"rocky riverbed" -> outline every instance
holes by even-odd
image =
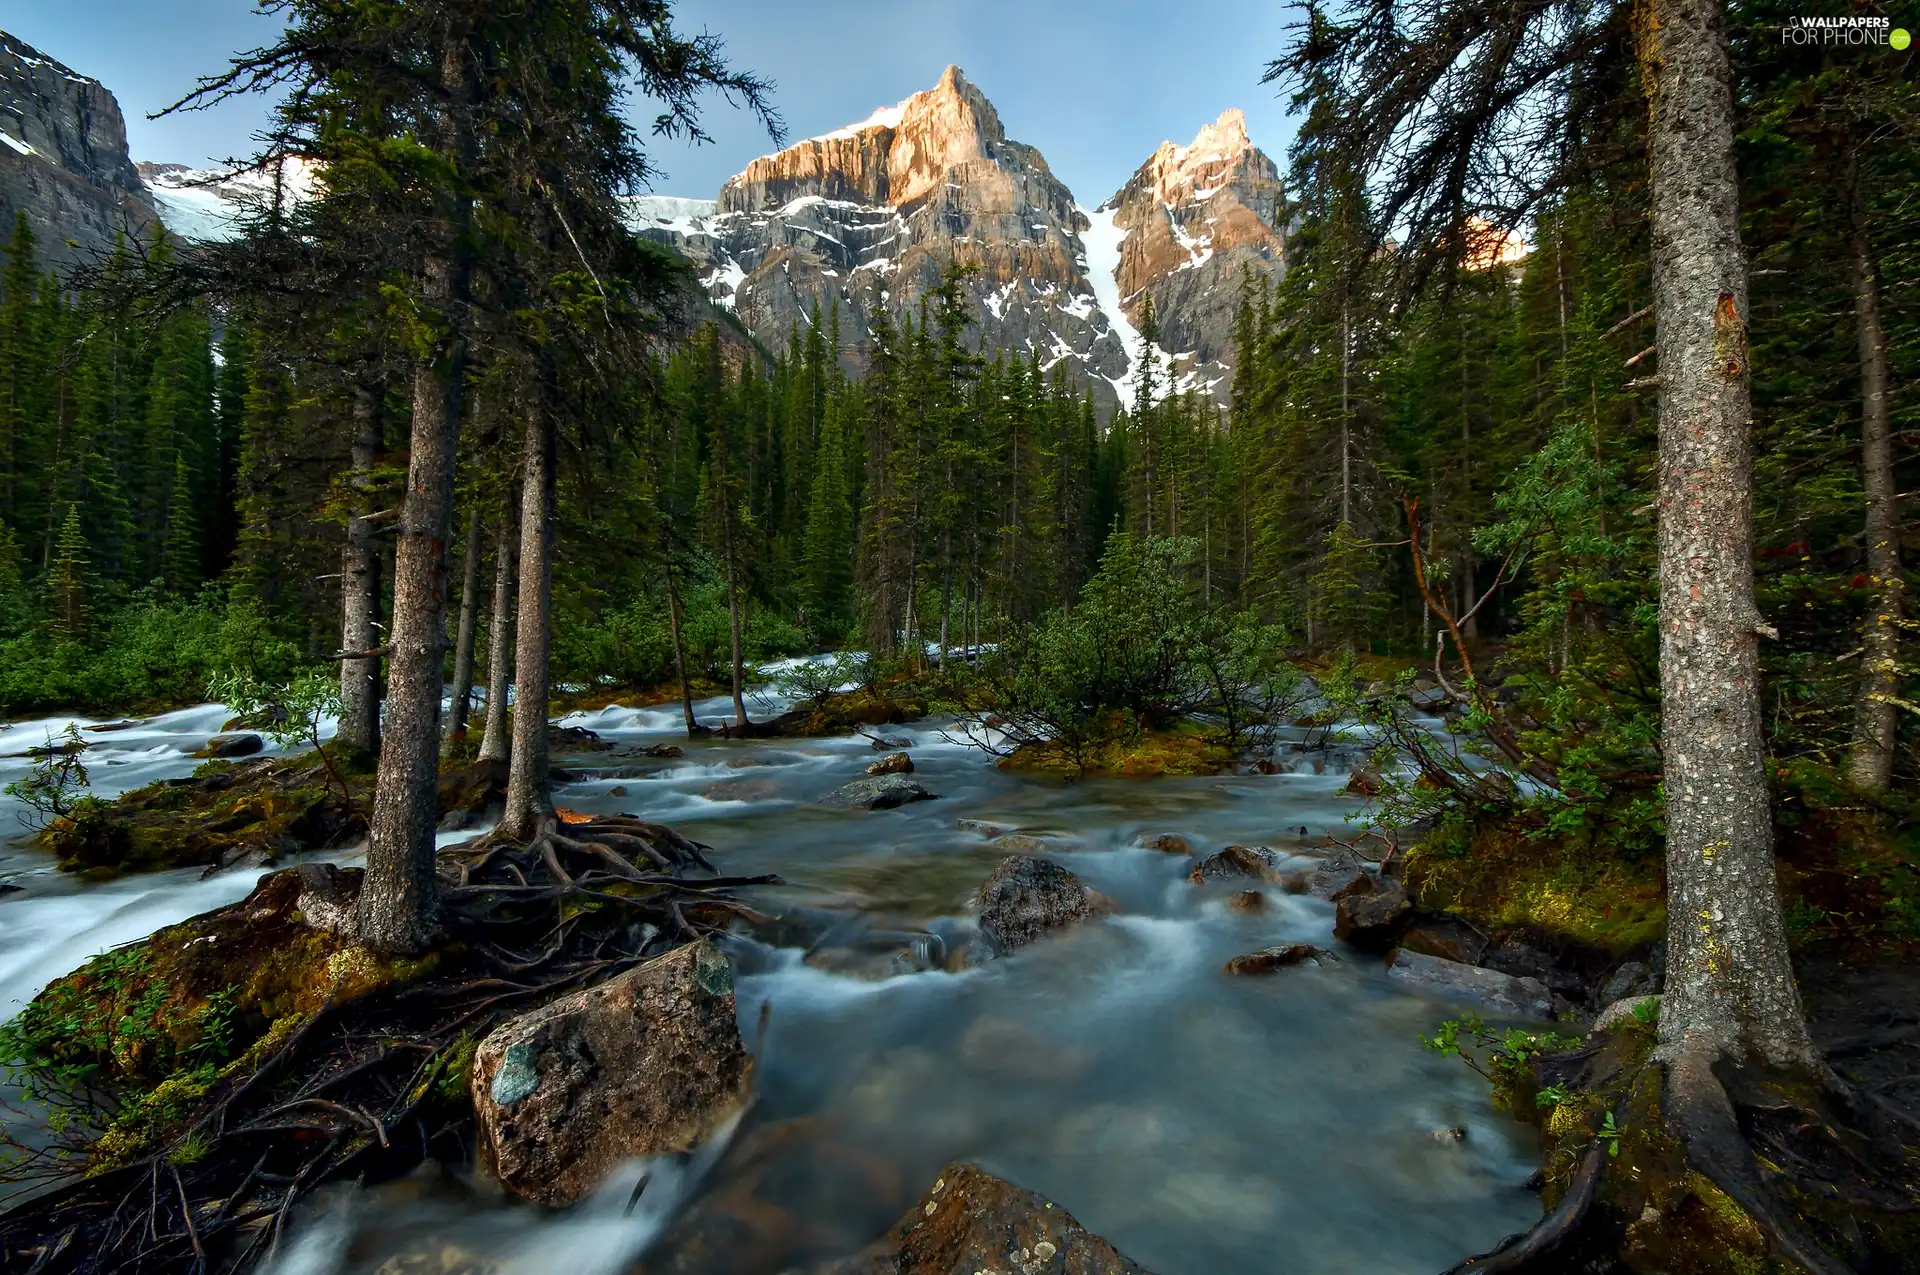
[[[823,739],[677,741],[678,711],[613,709],[568,718],[608,744],[555,759],[573,778],[557,799],[577,814],[637,813],[697,837],[728,876],[778,873],[786,884],[743,894],[767,918],[727,940],[739,1033],[753,1056],[752,1105],[720,1140],[643,1165],[619,1165],[575,1208],[556,1215],[504,1196],[488,1177],[434,1171],[368,1191],[334,1187],[303,1207],[279,1260],[285,1273],[413,1270],[779,1272],[853,1261],[960,1161],[1043,1197],[1142,1268],[1167,1275],[1268,1271],[1329,1272],[1436,1271],[1538,1218],[1533,1133],[1488,1108],[1485,1089],[1464,1067],[1421,1049],[1419,1035],[1459,1010],[1458,989],[1396,975],[1373,950],[1334,939],[1340,891],[1381,901],[1393,888],[1355,864],[1328,860],[1329,834],[1350,840],[1352,753],[1280,750],[1267,766],[1214,777],[1061,781],[1006,772],[928,723],[886,727],[883,749],[859,733]],[[18,850],[6,866],[23,889],[0,900],[0,994],[16,1002],[98,949],[247,893],[258,872],[160,874],[85,885]],[[146,745],[141,778],[187,773],[221,715],[199,709],[189,728]],[[928,794],[893,807],[832,796],[889,777]],[[869,777],[872,763],[902,751],[913,770]],[[1282,954],[1230,975],[1229,962],[1261,951]],[[680,742],[679,758],[647,751]]]

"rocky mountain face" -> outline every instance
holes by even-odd
[[[114,95],[98,82],[80,75],[11,36],[0,32],[0,234],[9,234],[17,213],[24,212],[36,236],[41,262],[67,266],[111,246],[116,233],[143,233],[155,220],[155,210],[128,152],[124,120]]]
[[[1190,146],[1165,142],[1098,211],[1119,232],[1118,291],[1128,319],[1137,327],[1150,297],[1162,348],[1171,352],[1176,381],[1223,396],[1230,387],[1234,321],[1241,282],[1249,271],[1269,281],[1285,268],[1285,201],[1278,166],[1248,140],[1243,113],[1233,108],[1202,129]]]
[[[1248,140],[1239,112],[1230,112],[1188,148],[1165,143],[1117,196],[1089,215],[1034,148],[1009,139],[994,106],[952,66],[935,86],[863,121],[752,162],[710,201],[651,196],[633,201],[638,231],[677,248],[695,262],[714,302],[733,311],[748,330],[773,349],[838,307],[843,350],[855,366],[865,361],[868,326],[883,310],[895,320],[917,314],[921,300],[956,262],[979,270],[965,285],[983,349],[1038,356],[1044,369],[1068,371],[1107,407],[1131,403],[1133,369],[1142,347],[1136,324],[1146,295],[1152,294],[1174,389],[1205,389],[1226,400],[1235,296],[1243,264],[1273,274],[1284,264],[1278,171]]]
[[[754,161],[710,202],[652,197],[635,200],[634,221],[641,233],[671,244],[696,262],[715,302],[730,309],[766,345],[783,349],[790,335],[838,307],[843,347],[855,365],[866,358],[866,331],[882,310],[897,320],[918,313],[921,301],[954,263],[978,268],[965,285],[984,347],[1026,355],[1036,352],[1049,371],[1066,361],[1077,377],[1113,402],[1129,366],[1128,350],[1090,283],[1080,233],[1089,223],[1035,149],[1009,139],[993,105],[953,66],[936,86],[861,122]]]

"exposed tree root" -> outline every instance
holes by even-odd
[[[1648,1058],[1651,1036],[1597,1035],[1579,1050],[1535,1059],[1538,1087],[1572,1095],[1572,1122],[1548,1121],[1549,1178],[1570,1173],[1555,1208],[1534,1227],[1450,1268],[1446,1275],[1554,1275],[1577,1270],[1734,1271],[1760,1253],[1812,1275],[1909,1268],[1886,1264],[1909,1259],[1920,1229],[1907,1220],[1920,1212],[1920,1166],[1910,1129],[1872,1104],[1871,1097],[1836,1089],[1833,1076],[1719,1068],[1704,1051],[1691,1048],[1664,1065]],[[1532,1108],[1531,1093],[1514,1095],[1521,1108]]]
[[[1563,1253],[1577,1239],[1591,1212],[1607,1158],[1603,1144],[1596,1140],[1583,1156],[1571,1186],[1558,1206],[1529,1231],[1507,1237],[1489,1252],[1471,1257],[1449,1269],[1444,1275],[1537,1275],[1564,1270]]]
[[[778,878],[686,878],[689,871],[712,872],[704,847],[661,825],[623,817],[547,827],[525,845],[492,836],[441,852],[445,941],[414,981],[343,1004],[326,1003],[241,1075],[217,1081],[161,1142],[127,1164],[96,1165],[0,1212],[0,1269],[53,1275],[104,1270],[209,1275],[252,1270],[283,1247],[298,1200],[318,1186],[340,1180],[380,1181],[409,1171],[426,1158],[466,1161],[474,1143],[466,1077],[475,1044],[499,1021],[577,988],[589,986],[752,912],[728,894],[736,886],[777,882]]]

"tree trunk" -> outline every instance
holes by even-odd
[[[502,827],[509,835],[524,841],[531,840],[555,819],[550,791],[547,707],[549,696],[555,497],[555,440],[544,379],[536,391],[526,417],[515,666],[517,709],[514,715],[508,789]]]
[[[448,30],[441,52],[441,79],[449,97],[443,119],[444,152],[455,172],[439,200],[432,244],[423,255],[419,281],[424,313],[443,328],[430,355],[415,359],[408,481],[395,551],[386,728],[378,769],[356,928],[362,944],[380,955],[413,955],[425,950],[438,934],[438,894],[435,870],[439,721],[445,649],[446,545],[449,534],[468,347],[466,311],[472,268],[467,242],[473,204],[460,179],[472,160],[471,104],[477,91],[465,37],[456,30]]]
[[[726,544],[727,548],[726,583],[730,626],[731,688],[737,726],[743,729],[749,724],[743,696],[743,654],[742,631],[731,530],[730,518],[727,523]]]
[[[679,684],[688,738],[696,737],[699,730],[693,707],[681,622],[681,605],[673,569],[670,544],[663,523],[662,536],[662,556],[669,613],[670,631],[677,680]]]
[[[497,539],[493,599],[490,623],[490,646],[485,728],[477,759],[481,761],[506,761],[511,753],[509,714],[510,687],[513,675],[511,625],[514,582],[514,539],[517,523],[510,506],[502,515]]]
[[[1658,1056],[1670,1065],[1762,1063],[1819,1070],[1790,965],[1778,894],[1761,724],[1757,640],[1767,630],[1755,605],[1752,567],[1750,374],[1746,333],[1747,274],[1739,232],[1729,72],[1719,0],[1645,0],[1637,18],[1640,60],[1650,83],[1653,273],[1659,368],[1659,541],[1662,725],[1667,827],[1669,947]]]
[[[361,495],[349,520],[342,569],[342,652],[372,651],[380,645],[379,630],[382,560],[377,527],[366,515],[373,513],[370,496]],[[341,711],[337,737],[340,746],[370,757],[378,750],[380,734],[380,657],[341,660]],[[384,441],[376,386],[364,382],[354,385],[352,407],[354,431],[350,446],[350,462],[357,475],[363,475],[375,466]],[[368,481],[356,476],[352,485],[363,490]]]
[[[445,724],[445,743],[449,746],[466,733],[471,705],[476,620],[480,530],[477,507],[469,511],[464,553],[462,593],[455,648],[455,659],[448,718]]]
[[[1866,503],[1865,544],[1871,595],[1863,630],[1861,674],[1856,696],[1854,729],[1847,769],[1850,782],[1867,792],[1884,793],[1889,786],[1895,740],[1898,643],[1904,589],[1898,545],[1899,523],[1894,481],[1887,340],[1880,312],[1879,282],[1857,159],[1850,162],[1845,181],[1849,218],[1849,245],[1861,372],[1862,410],[1862,484]]]
[[[379,762],[362,889],[357,914],[359,937],[368,948],[385,955],[413,955],[425,950],[438,934],[438,899],[434,864],[440,705],[445,651],[445,549],[450,530],[455,460],[466,358],[463,320],[453,313],[465,300],[467,268],[461,255],[430,258],[424,271],[426,303],[453,321],[453,330],[434,361],[422,360],[415,368],[409,473],[395,560],[386,731]]]

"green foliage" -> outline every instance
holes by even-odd
[[[1577,1038],[1550,1032],[1536,1033],[1519,1028],[1493,1029],[1475,1014],[1443,1021],[1432,1037],[1421,1036],[1422,1046],[1443,1056],[1459,1058],[1491,1084],[1497,1104],[1516,1106],[1518,1096],[1533,1087],[1530,1061],[1538,1055],[1565,1050],[1578,1043]],[[1569,1096],[1563,1088],[1539,1089],[1533,1101],[1540,1107],[1552,1107],[1567,1101]]]
[[[19,817],[27,826],[38,829],[52,819],[68,817],[76,812],[91,784],[82,757],[88,745],[79,732],[77,724],[69,722],[58,743],[50,734],[38,760],[25,778],[6,784],[4,794],[22,803],[28,810]]]
[[[1089,751],[1104,741],[1167,729],[1196,714],[1222,721],[1231,747],[1261,744],[1304,698],[1303,680],[1285,659],[1285,633],[1245,612],[1206,609],[1193,580],[1195,541],[1116,534],[1108,539],[1098,570],[1085,586],[1078,604],[1011,632],[968,690],[973,739],[989,746],[994,731],[1016,746],[1043,742],[1062,748],[1082,767]]]
[[[171,598],[155,591],[140,591],[93,632],[90,642],[74,641],[31,629],[0,637],[0,712],[13,714],[63,707],[109,712],[201,702],[214,675],[239,667],[263,678],[285,678],[298,666],[298,652],[256,607],[226,601],[216,589],[207,589],[190,599]]]

